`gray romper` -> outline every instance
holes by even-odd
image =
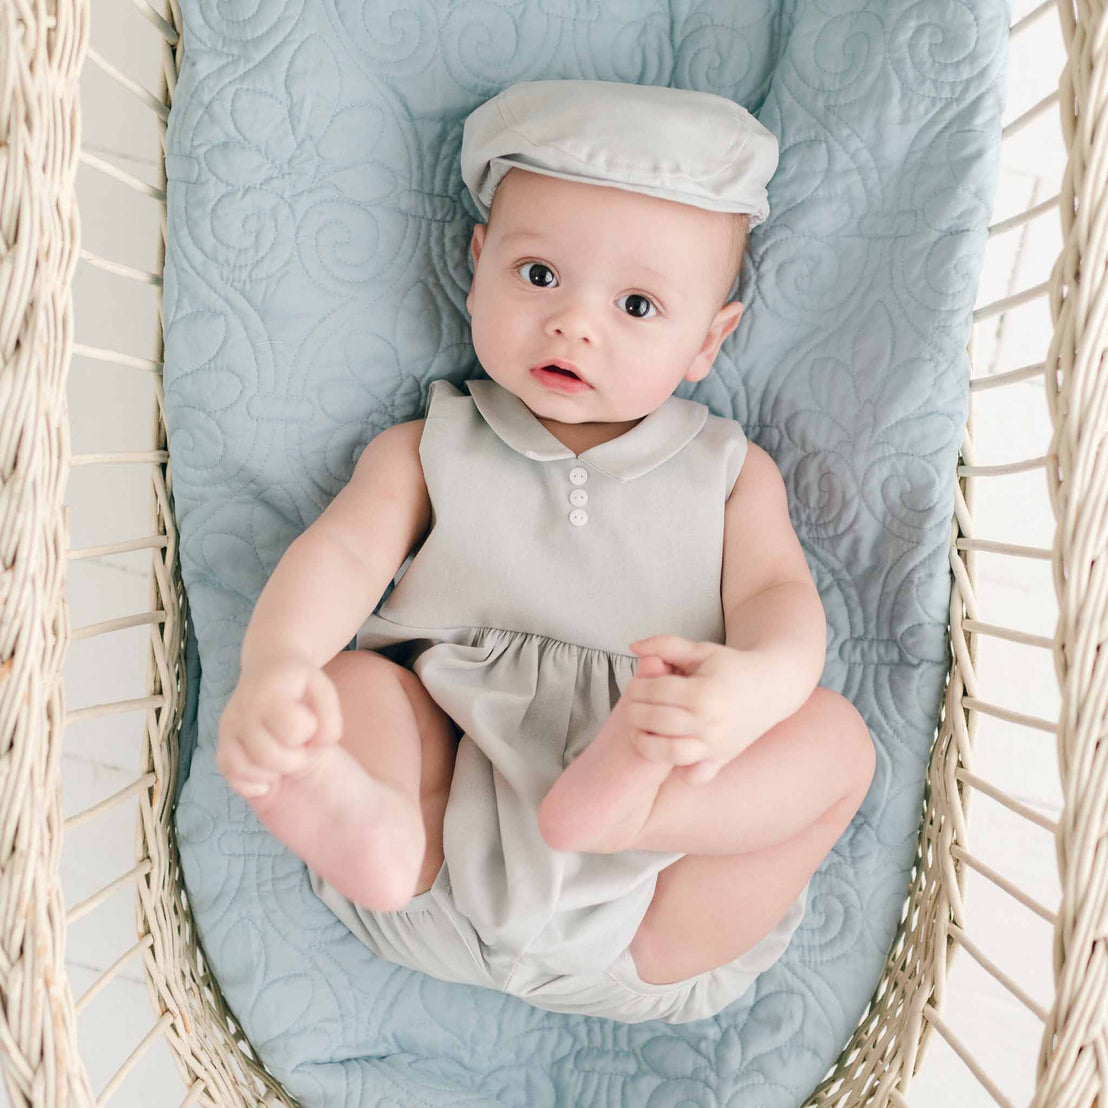
[[[348,900],[311,871],[312,889],[378,956],[442,979],[498,989],[544,1009],[637,1022],[658,1018],[677,1023],[713,1016],[735,1000],[783,953],[805,910],[807,885],[774,931],[733,962],[674,984],[645,983],[637,974],[628,947],[653,897],[658,872],[684,855],[649,851],[597,854],[554,851],[536,825],[539,805],[560,774],[592,740],[637,670],[630,643],[649,634],[671,633],[696,641],[726,641],[721,595],[724,506],[746,455],[746,439],[738,422],[713,415],[705,405],[674,396],[621,436],[576,455],[545,429],[521,399],[492,380],[470,379],[467,397],[446,380],[433,381],[419,451],[431,504],[431,528],[384,601],[359,630],[356,647],[378,651],[410,669],[462,732],[444,823],[444,863],[432,887],[397,912],[373,912]]]

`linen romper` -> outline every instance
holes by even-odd
[[[577,455],[548,432],[519,397],[492,380],[470,379],[467,396],[445,379],[432,382],[419,451],[431,505],[431,527],[355,640],[358,649],[373,649],[412,670],[462,732],[443,824],[444,862],[432,887],[395,912],[374,912],[347,899],[311,870],[312,889],[372,951],[386,959],[446,980],[499,989],[543,1009],[638,1022],[657,1018],[676,1023],[712,1016],[737,999],[783,953],[805,910],[807,885],[774,930],[738,960],[682,981],[658,985],[640,980],[628,947],[654,895],[658,872],[684,854],[637,850],[611,854],[556,852],[542,839],[537,822],[538,805],[563,771],[592,740],[638,669],[629,643],[653,633],[671,633],[696,641],[725,642],[721,589],[724,506],[746,455],[746,439],[738,422],[716,416],[703,404],[672,396],[623,435]]]

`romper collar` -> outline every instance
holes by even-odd
[[[492,430],[511,448],[533,460],[544,461],[579,458],[609,476],[621,481],[626,481],[643,475],[674,456],[698,434],[707,420],[709,409],[704,404],[672,395],[628,431],[577,455],[544,427],[520,398],[491,379],[469,379],[465,384],[477,408]]]

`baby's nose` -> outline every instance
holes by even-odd
[[[548,328],[549,332],[567,339],[591,343],[595,342],[595,324],[584,309],[579,306],[569,306],[556,314],[552,315],[548,322]]]
[[[590,343],[593,341],[588,330],[582,327],[565,326],[559,325],[552,328],[552,333],[567,339],[586,343]]]

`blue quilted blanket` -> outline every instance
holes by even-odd
[[[540,0],[508,3],[182,0],[185,52],[167,132],[168,228],[164,292],[165,390],[182,570],[193,617],[185,770],[176,816],[185,881],[199,937],[228,1002],[267,1066],[305,1106],[437,1106],[794,1108],[834,1062],[876,987],[908,893],[929,755],[948,663],[949,547],[956,460],[968,403],[967,344],[996,178],[1009,12],[1003,0],[767,0],[761,3]],[[717,1018],[683,1025],[625,1023],[548,1013],[499,992],[448,984],[375,958],[313,894],[303,863],[264,829],[213,766],[218,717],[237,679],[239,646],[254,603],[283,551],[347,481],[361,447],[388,424],[422,416],[431,380],[478,377],[464,302],[470,279],[467,243],[477,215],[457,168],[463,118],[476,106],[512,82],[560,77],[666,84],[724,94],[747,106],[781,142],[768,222],[754,230],[738,296],[748,307],[708,378],[677,391],[736,421],[774,457],[786,478],[792,513],[830,620],[824,685],[845,693],[865,716],[878,746],[877,774],[863,808],[813,879],[807,916],[782,959]]]

